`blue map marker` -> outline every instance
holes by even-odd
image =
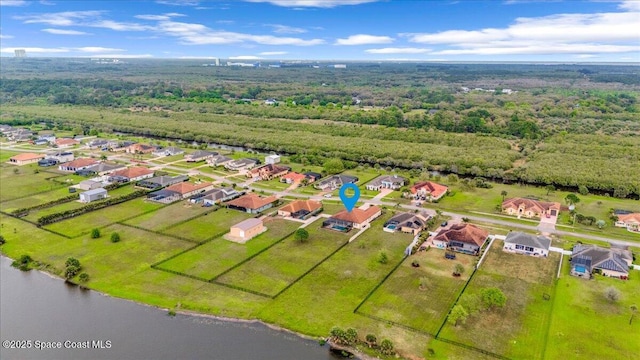
[[[343,185],[340,189],[339,194],[341,200],[348,212],[352,211],[360,197],[360,189],[354,184],[348,183]],[[352,189],[354,192],[354,196],[348,197],[346,193],[347,189]]]

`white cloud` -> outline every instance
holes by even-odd
[[[262,58],[256,56],[248,55],[244,55],[240,56],[237,56],[229,57],[230,60],[261,60]]]
[[[44,0],[40,0],[39,2],[41,5],[52,6],[56,5],[56,3],[50,1]]]
[[[0,0],[0,6],[24,6],[28,5],[28,2],[24,0]]]
[[[110,29],[116,31],[140,31],[151,30],[154,28],[152,27],[136,23],[127,23],[119,22],[111,20],[100,20],[95,22],[86,24],[86,26]]]
[[[624,0],[619,6],[620,10],[621,9],[633,11],[640,11],[640,1],[636,0]]]
[[[265,51],[267,52],[263,52],[259,53],[259,55],[264,56],[270,56],[285,55],[289,53],[285,51]]]
[[[243,0],[249,2],[261,3],[266,2],[277,6],[299,8],[309,7],[322,8],[331,8],[339,6],[350,5],[357,5],[367,3],[375,2],[380,0]]]
[[[104,52],[117,52],[126,51],[123,49],[114,48],[98,47],[80,47],[78,48],[74,48],[74,50],[81,52],[95,53]]]
[[[8,35],[0,34],[0,39],[10,39],[15,37],[11,35]]]
[[[139,19],[146,20],[158,21],[161,20],[169,20],[170,18],[169,16],[165,15],[135,15],[134,17]]]
[[[11,47],[9,48],[1,48],[0,53],[11,53],[13,54],[16,49],[21,49],[25,50],[27,54],[34,53],[38,54],[59,53],[66,53],[70,50],[66,48],[51,48],[29,47]]]
[[[526,46],[501,46],[461,49],[453,49],[437,51],[430,53],[436,55],[534,55],[557,54],[572,54],[595,53],[619,53],[640,51],[640,45],[615,45],[587,44],[580,43],[576,44],[534,44]]]
[[[99,58],[113,58],[119,59],[140,58],[151,58],[155,57],[151,54],[94,54],[96,55],[86,56],[84,57]]]
[[[375,54],[415,54],[426,53],[432,50],[431,49],[423,48],[380,48],[376,49],[368,49],[364,52]]]
[[[352,35],[347,38],[340,38],[336,40],[335,45],[357,45],[378,44],[382,44],[391,43],[395,40],[388,36],[379,36],[363,34],[359,34],[355,35]]]
[[[306,33],[307,31],[306,29],[277,24],[267,24],[265,25],[274,28],[273,32],[280,34],[295,34]]]
[[[589,54],[579,54],[574,56],[577,58],[578,58],[582,59],[598,57],[597,55]]]
[[[90,33],[79,31],[74,30],[56,29],[50,28],[46,28],[41,30],[41,31],[46,32],[51,34],[62,35],[90,35]]]
[[[194,0],[156,0],[156,3],[165,5],[178,6],[198,6],[200,3],[200,1]]]
[[[85,21],[98,18],[104,11],[65,11],[67,12],[50,13],[46,13],[33,15],[17,16],[16,19],[20,20],[24,20],[25,23],[39,23],[57,26],[73,26]]]

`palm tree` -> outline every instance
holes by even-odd
[[[501,191],[502,200],[504,203],[505,199],[505,198],[508,194],[506,190],[502,190],[504,191]]]

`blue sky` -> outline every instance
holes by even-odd
[[[520,0],[469,1],[385,0],[247,0],[225,1],[178,0],[130,1],[0,0],[0,56],[12,56],[16,48],[26,50],[28,56],[147,58],[211,58],[255,60],[396,60],[439,61],[549,61],[640,62],[640,0],[546,1]]]

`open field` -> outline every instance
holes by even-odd
[[[224,208],[221,208],[213,212],[208,213],[172,227],[164,227],[162,232],[169,235],[174,235],[200,242],[227,232],[231,226],[241,221],[252,217],[252,215],[241,211]]]
[[[640,306],[640,271],[634,270],[626,281],[597,275],[591,280],[580,279],[569,275],[570,264],[566,256],[563,262],[562,273],[557,285],[556,294],[546,350],[546,359],[582,359],[586,358],[599,359],[607,358],[614,359],[635,359],[640,351],[640,314],[636,313],[633,320],[630,322],[633,311],[629,308],[633,305]],[[612,302],[605,297],[604,292],[608,287],[614,287],[622,293],[620,301]]]
[[[174,258],[160,264],[158,268],[171,270],[206,279],[211,279],[259,252],[286,236],[296,229],[300,225],[299,223],[278,219],[271,219],[264,224],[269,230],[243,244],[241,244],[227,240],[222,237],[218,237],[208,242]]]
[[[75,237],[84,234],[89,233],[92,228],[99,228],[134,217],[141,214],[160,208],[163,205],[155,203],[148,202],[139,198],[130,200],[126,202],[84,214],[74,218],[68,219],[45,226],[48,229],[71,237]]]
[[[323,219],[321,218],[305,228],[309,233],[309,240],[303,244],[296,241],[294,235],[289,236],[274,246],[231,271],[218,278],[217,281],[274,296],[295,280],[347,242],[352,233],[345,234],[321,228]]]
[[[60,176],[58,174],[41,171],[37,173],[33,173],[36,168],[29,165],[25,166],[16,166],[3,164],[0,173],[0,182],[2,185],[0,188],[0,201],[5,201],[29,196],[33,194],[50,191],[64,186],[64,185],[51,181],[45,179]]]
[[[210,212],[214,209],[210,207],[204,207],[184,201],[180,201],[173,204],[161,208],[156,211],[144,214],[130,219],[123,222],[123,224],[137,226],[150,230],[157,231],[173,226],[179,222],[195,217],[206,212]]]
[[[473,270],[477,257],[469,255],[457,254],[456,259],[452,260],[445,259],[443,250],[433,248],[428,251],[419,252],[406,258],[401,265],[366,301],[359,309],[360,313],[407,326],[417,330],[426,332],[435,336]],[[452,276],[453,269],[456,264],[462,264],[465,270],[461,277]],[[420,267],[411,266],[414,261],[418,263]],[[426,282],[425,287],[420,286],[422,281]]]
[[[471,314],[464,325],[454,326],[447,323],[440,333],[440,337],[462,343],[516,359],[524,358],[531,359],[539,359],[543,356],[554,295],[555,279],[560,256],[558,253],[550,253],[549,258],[538,258],[502,252],[502,241],[495,240],[483,263],[474,275],[458,302]],[[497,287],[505,294],[507,301],[504,308],[489,310],[484,310],[479,298],[481,289]],[[551,300],[544,300],[545,294],[549,296]]]

